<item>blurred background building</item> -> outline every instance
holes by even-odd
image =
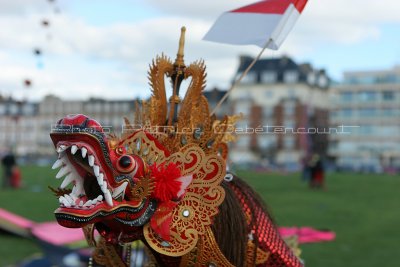
[[[260,158],[266,164],[271,164],[283,166],[289,169],[298,169],[303,157],[313,153],[318,153],[323,156],[327,155],[328,138],[327,134],[299,133],[297,129],[310,129],[321,130],[329,127],[329,111],[331,103],[329,99],[329,88],[330,80],[325,70],[313,68],[310,64],[299,64],[288,57],[264,59],[258,61],[243,80],[231,94],[230,100],[234,113],[244,113],[244,119],[238,124],[239,128],[248,129],[241,134],[237,143],[232,146],[231,156],[233,161],[260,162]],[[237,78],[252,61],[250,57],[242,56],[236,75]],[[250,133],[255,129],[260,127],[264,129],[255,134]]]
[[[35,103],[16,101],[10,98],[0,100],[0,153],[12,148],[18,156],[26,157],[45,156],[54,154],[54,149],[51,141],[49,135],[52,126],[60,119],[69,114],[75,114],[82,113],[98,121],[103,125],[120,132],[122,130],[123,118],[127,116],[129,118],[133,116],[134,108],[134,100],[107,100],[95,98],[79,101],[66,101],[52,95],[45,97],[42,101]]]
[[[381,171],[381,168],[400,168],[400,67],[398,66],[392,69],[373,71],[357,71],[344,73],[344,82],[332,89],[333,95],[332,99],[335,105],[332,111],[332,123],[340,125],[354,125],[359,127],[349,127],[347,130],[351,131],[351,134],[343,135],[330,135],[330,154],[335,157],[337,166],[347,169],[369,171]]]
[[[325,70],[313,68],[310,64],[300,64],[288,57],[259,60],[248,74],[216,112],[217,117],[222,117],[226,114],[243,114],[243,119],[238,124],[238,141],[231,145],[231,160],[237,163],[255,163],[262,167],[277,166],[289,170],[298,170],[309,156],[316,153],[334,163],[337,168],[360,171],[380,171],[400,168],[400,67],[378,71],[363,71],[345,72],[342,83],[332,83]],[[67,114],[83,113],[118,132],[122,131],[123,117],[132,117],[135,109],[135,100],[109,100],[97,98],[91,98],[87,100],[65,101],[53,95],[49,95],[38,102],[17,101],[11,98],[0,98],[0,155],[11,148],[21,158],[35,158],[46,157],[55,153],[49,136],[52,124]],[[212,111],[227,91],[216,88],[205,91]],[[235,77],[236,79],[253,59],[242,55]],[[349,134],[333,134],[328,130],[341,128]]]

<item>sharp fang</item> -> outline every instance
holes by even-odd
[[[109,191],[107,190],[104,194],[105,200],[108,205],[112,207],[113,205],[112,197]]]
[[[82,199],[79,203],[79,206],[82,207],[84,203],[83,204],[83,200]]]
[[[62,166],[63,165],[63,161],[60,159],[59,159],[56,161],[55,162],[52,167],[52,169],[56,169]]]
[[[83,188],[83,184],[82,180],[78,179],[75,179],[76,181],[75,185],[72,190],[72,193],[77,196],[85,195]]]
[[[101,186],[101,189],[103,193],[106,193],[108,191],[107,187],[107,183],[103,183]]]
[[[101,195],[100,194],[97,198],[97,199],[100,203],[103,199],[103,196]]]
[[[114,198],[115,198],[120,195],[122,194],[122,199],[124,196],[125,190],[128,184],[128,182],[125,182],[119,186],[118,187],[114,189],[112,196]]]
[[[62,204],[63,204],[65,198],[62,196],[59,198],[59,203]]]
[[[71,148],[71,153],[74,154],[77,152],[78,148],[76,145],[73,145]]]
[[[71,171],[67,166],[63,166],[65,167],[61,168],[59,172],[57,173],[56,178],[58,179],[62,177]]]
[[[98,182],[99,186],[102,186],[104,182],[103,179],[104,175],[105,174],[101,173],[96,177]]]
[[[72,183],[75,177],[72,173],[68,175],[67,175],[61,185],[60,188],[63,189],[69,185],[71,183]]]
[[[90,166],[93,167],[95,159],[93,155],[89,155],[88,160]]]
[[[60,153],[61,153],[67,149],[68,147],[64,145],[60,145],[57,149],[57,152]]]
[[[96,177],[99,176],[100,172],[100,169],[98,165],[94,165],[93,167],[94,173]]]
[[[85,158],[87,154],[87,150],[84,146],[83,148],[82,146],[81,151],[82,158]]]

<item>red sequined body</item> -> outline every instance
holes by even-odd
[[[257,246],[264,251],[267,251],[271,253],[266,263],[258,266],[279,267],[302,267],[303,265],[297,257],[293,254],[292,250],[288,247],[279,234],[272,220],[266,212],[259,200],[254,196],[255,192],[251,190],[247,190],[234,183],[229,183],[230,187],[233,189],[243,208],[243,212],[249,217],[249,232],[250,230]]]

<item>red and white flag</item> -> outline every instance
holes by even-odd
[[[266,46],[271,49],[277,50],[283,42],[302,12],[308,0],[266,0],[236,9],[225,13],[220,16],[208,32],[203,39],[209,41],[240,45],[244,45],[253,44],[262,47]]]

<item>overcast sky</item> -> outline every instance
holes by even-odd
[[[250,0],[205,0],[199,1],[165,0],[85,0],[0,0],[0,93],[4,95],[37,100],[50,93],[69,99],[84,99],[90,96],[119,99],[124,98],[146,97],[149,93],[147,78],[148,65],[155,56],[163,52],[171,57],[175,58],[181,25],[187,26],[185,54],[186,63],[202,58],[206,61],[208,76],[208,89],[217,86],[223,89],[227,87],[238,65],[238,55],[245,54],[254,56],[261,50],[255,46],[233,46],[207,42],[200,40],[221,13],[256,1]],[[266,51],[263,57],[274,57],[284,54],[291,56],[297,63],[309,62],[318,68],[325,68],[332,77],[337,80],[341,78],[343,71],[389,68],[400,63],[400,1],[386,0],[310,0],[295,27],[279,51]],[[28,89],[22,84],[27,77],[34,85]],[[37,47],[43,52],[41,56],[35,56],[33,51]],[[50,23],[48,27],[41,26],[44,19]]]

